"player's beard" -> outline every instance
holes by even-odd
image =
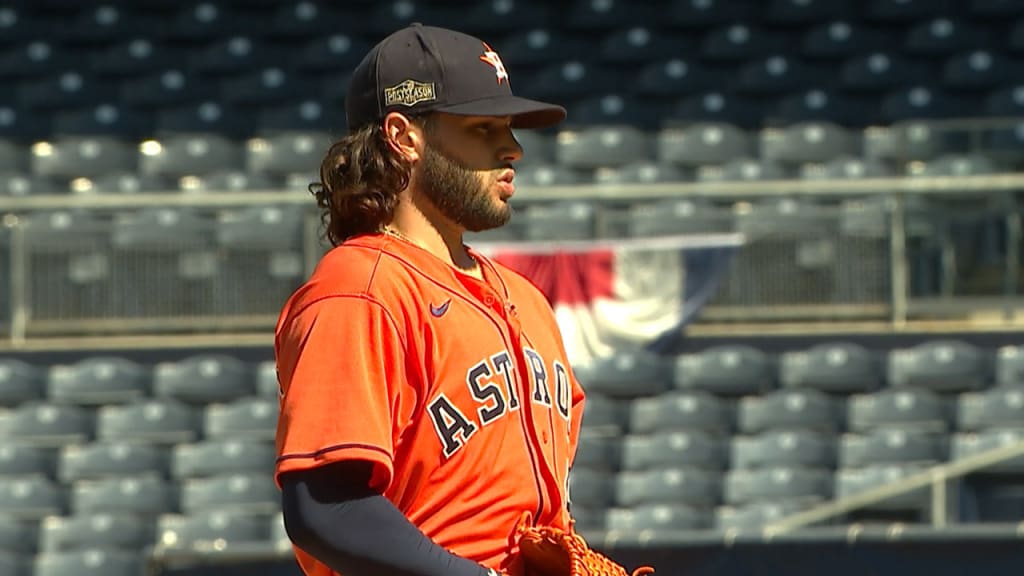
[[[450,158],[437,148],[427,142],[420,159],[420,189],[442,215],[470,232],[478,232],[503,226],[509,221],[512,215],[512,207],[506,203],[496,200],[493,194],[481,181],[477,172],[466,168]]]

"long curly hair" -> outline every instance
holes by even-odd
[[[380,123],[373,123],[354,131],[332,144],[322,160],[318,181],[309,185],[309,190],[316,199],[326,237],[333,247],[354,236],[377,231],[392,219],[402,191],[408,186],[413,165],[390,147]],[[410,121],[427,128],[427,116],[411,116]]]

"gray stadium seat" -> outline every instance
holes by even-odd
[[[225,439],[237,439],[270,440],[274,438],[279,407],[278,400],[255,397],[247,397],[224,404],[212,404],[206,407],[203,417],[203,428],[208,439],[214,440]]]
[[[683,166],[694,167],[704,165],[720,165],[738,157],[749,157],[755,153],[757,142],[751,133],[727,122],[697,122],[684,128],[665,128],[657,134],[657,156],[660,161]]]
[[[150,372],[149,368],[126,358],[111,356],[91,356],[70,364],[56,365],[51,368],[47,388],[49,398],[54,402],[87,406],[122,403],[137,400],[148,395],[150,388]]]
[[[237,192],[264,192],[277,190],[281,185],[281,179],[269,174],[249,172],[239,169],[216,170],[201,176],[184,176],[179,179],[177,187],[182,193],[193,194],[211,194]]]
[[[275,360],[266,360],[258,363],[255,367],[256,377],[256,387],[257,395],[261,397],[272,398],[278,398],[280,394],[280,385],[277,373],[277,366]]]
[[[732,22],[722,27],[716,27],[706,31],[701,41],[700,54],[706,60],[716,62],[734,62],[754,59],[782,48],[785,40],[784,36],[753,23],[737,22]]]
[[[633,126],[623,125],[608,125],[604,126],[592,126],[577,130],[562,130],[557,137],[555,151],[556,160],[561,164],[576,169],[592,169],[604,166],[620,166],[650,158],[653,154],[653,140],[650,135]]]
[[[647,433],[643,435],[633,434],[624,436],[621,449],[621,469],[631,471],[637,471],[684,466],[717,470],[727,467],[727,456],[721,437],[698,430]]]
[[[568,495],[571,506],[592,509],[602,509],[606,508],[614,503],[616,475],[612,472],[575,467],[569,471],[569,482]]]
[[[523,222],[524,239],[532,241],[581,240],[592,239],[595,235],[595,208],[589,201],[558,201],[550,204],[532,204],[523,211],[519,217]]]
[[[139,167],[141,173],[149,175],[157,175],[176,179],[185,176],[199,176],[226,169],[244,169],[244,151],[238,143],[220,135],[214,134],[190,135],[180,134],[169,136],[159,141],[148,142],[143,144]]]
[[[1018,427],[1024,429],[1024,387],[1009,385],[1003,385],[983,391],[963,393],[957,398],[957,411],[956,418],[957,428],[962,431],[982,431],[992,428],[1009,428]]]
[[[704,469],[678,466],[644,471],[632,471],[620,472],[615,479],[615,504],[620,507],[632,507],[649,504],[687,504],[698,507],[710,507],[717,503],[721,496],[721,472]]]
[[[868,157],[904,162],[929,160],[956,150],[957,143],[949,133],[945,133],[923,120],[909,120],[904,122],[898,122],[886,127],[874,127],[866,131],[864,137],[864,154]]]
[[[178,479],[204,477],[247,472],[272,474],[275,461],[275,453],[273,444],[269,442],[259,442],[239,440],[225,440],[223,441],[206,441],[195,443],[175,445],[171,456],[170,471],[173,477]]]
[[[654,504],[650,505],[641,505],[630,508],[611,508],[606,513],[606,528],[610,531],[617,531],[629,534],[635,534],[648,530],[654,531],[667,530],[698,530],[707,528],[712,524],[710,514],[708,510],[686,505],[674,504]]]
[[[42,400],[45,395],[45,371],[34,365],[15,358],[0,358],[0,406],[12,407],[26,402]]]
[[[884,32],[864,23],[845,18],[837,18],[816,23],[807,30],[802,37],[801,47],[804,55],[822,59],[831,59],[849,57],[881,48],[884,43]]]
[[[874,430],[866,434],[847,434],[841,438],[839,446],[839,467],[844,468],[862,468],[875,465],[894,464],[927,464],[932,465],[946,461],[948,453],[948,443],[945,435],[917,430],[895,429],[883,429]]]
[[[992,358],[989,352],[962,341],[944,339],[925,342],[909,348],[892,350],[888,354],[887,380],[891,386],[925,388],[940,392],[959,392],[984,388],[990,383],[992,375]]]
[[[986,156],[978,154],[946,154],[917,165],[910,165],[908,175],[916,177],[927,177],[954,176],[959,177],[989,174],[999,172],[1000,169],[994,160]]]
[[[38,521],[22,519],[14,515],[0,514],[0,553],[15,553],[24,555],[36,553],[38,545]],[[0,563],[0,568],[4,567]],[[1,569],[0,573],[4,573]]]
[[[148,398],[140,401],[122,405],[109,405],[99,408],[97,415],[96,437],[102,441],[127,441],[156,444],[160,445],[194,441],[200,434],[199,415],[196,409],[173,399]]]
[[[354,68],[365,53],[369,51],[370,46],[365,39],[359,36],[339,31],[333,31],[331,33],[310,38],[302,43],[300,50],[301,56],[295,63],[296,69],[311,71],[330,71],[335,70],[340,66],[348,68]]]
[[[214,353],[203,353],[172,361],[161,362],[154,367],[153,390],[156,397],[173,399],[189,404],[204,404],[230,401],[255,393],[254,382],[248,364],[232,356]]]
[[[272,473],[247,473],[238,472],[201,478],[189,478],[181,481],[180,508],[183,513],[191,514],[220,509],[225,509],[269,514],[281,509],[280,492],[275,484]]]
[[[520,189],[527,191],[531,188],[557,186],[564,186],[589,183],[591,179],[586,173],[556,164],[542,163],[533,163],[517,167],[514,183]]]
[[[732,226],[732,219],[730,214],[725,210],[699,200],[681,199],[671,199],[648,203],[635,202],[630,205],[626,225],[628,235],[632,237],[651,237],[684,234],[730,233]]]
[[[136,551],[96,548],[92,549],[44,553],[34,558],[34,569],[33,576],[137,576],[142,573],[145,563],[141,553]]]
[[[947,3],[940,1],[902,0],[869,0],[864,7],[864,14],[871,19],[884,22],[897,23],[918,20],[923,20],[928,18],[942,15]]]
[[[318,174],[322,160],[333,140],[326,132],[303,132],[297,131],[269,134],[251,139],[246,144],[246,167],[249,172],[283,175],[298,173],[305,174]]]
[[[100,194],[117,194],[130,195],[144,193],[151,193],[168,192],[176,189],[176,185],[164,177],[143,175],[136,172],[114,171],[108,172],[93,179],[85,179],[72,182],[72,187],[79,185],[86,188],[85,192]]]
[[[775,121],[781,124],[787,124],[807,122],[828,122],[843,126],[858,127],[876,122],[876,111],[870,107],[870,97],[854,93],[842,92],[837,89],[813,83],[808,89],[781,97],[778,101],[773,114]]]
[[[679,100],[666,116],[664,123],[665,127],[707,121],[733,124],[748,130],[761,128],[766,110],[765,102],[746,96],[713,88],[686,96]]]
[[[283,513],[279,512],[272,515],[269,522],[270,541],[274,543],[278,549],[291,549],[291,540],[289,536],[284,522]]]
[[[685,354],[676,358],[674,373],[674,386],[682,390],[702,390],[718,395],[737,395],[756,394],[774,388],[776,381],[776,368],[774,360],[760,350],[744,345],[719,345],[694,354]]]
[[[32,171],[39,176],[63,180],[69,180],[79,177],[97,177],[112,171],[128,171],[136,169],[138,153],[136,147],[128,141],[109,136],[66,136],[50,142],[36,143],[32,149]]]
[[[780,164],[771,160],[749,157],[738,157],[724,163],[720,166],[704,166],[698,169],[696,179],[701,182],[727,182],[773,180],[784,179],[788,177],[785,168]]]
[[[784,163],[797,164],[811,162],[826,162],[842,156],[856,154],[860,149],[860,141],[857,134],[834,123],[819,122],[802,122],[779,129],[767,129],[761,132],[760,149],[762,157]]]
[[[716,508],[715,513],[714,527],[719,530],[759,530],[766,525],[806,509],[809,505],[805,502],[795,501],[786,501],[774,502],[768,501],[736,506],[720,506]]]
[[[162,478],[152,475],[115,477],[76,481],[72,484],[70,490],[70,512],[74,515],[97,513],[124,514],[147,517],[175,511],[178,504],[178,499],[173,486]]]
[[[581,432],[576,453],[573,463],[573,467],[609,472],[618,471],[621,459],[623,439],[619,434],[596,433],[584,428]]]
[[[734,81],[735,88],[740,92],[759,96],[767,96],[791,93],[809,88],[819,78],[826,75],[829,70],[808,63],[797,58],[791,57],[782,52],[770,52],[766,54],[760,54],[750,61],[740,64],[736,71],[737,75]]]
[[[595,508],[572,505],[570,511],[577,530],[590,531],[588,530],[602,531],[606,529],[606,519],[607,511],[603,508]]]
[[[937,88],[920,83],[891,91],[882,97],[881,106],[881,117],[888,122],[895,122],[911,119],[941,119],[956,116],[967,104],[962,97],[952,95]]]
[[[45,478],[53,478],[55,469],[55,458],[51,449],[28,445],[7,442],[0,444],[0,477],[24,477],[33,476]]]
[[[626,401],[609,397],[605,395],[595,393],[588,394],[584,407],[584,412],[581,425],[583,429],[596,433],[607,434],[620,434],[628,427],[630,406]]]
[[[39,195],[64,193],[67,189],[62,184],[51,179],[43,178],[24,173],[0,173],[0,197],[23,197]]]
[[[160,516],[157,520],[157,542],[160,547],[171,549],[189,548],[221,542],[228,545],[235,543],[266,542],[270,541],[270,524],[263,516],[224,510],[215,510],[191,515],[169,514]]]
[[[617,85],[620,80],[613,69],[582,59],[570,59],[568,60],[557,60],[553,63],[548,63],[542,67],[523,85],[528,87],[524,92],[528,97],[561,101],[569,101],[586,98],[604,92]]]
[[[922,472],[927,468],[913,465],[888,464],[855,469],[843,469],[837,470],[835,480],[836,498],[843,498],[888,484],[917,473]],[[918,489],[866,506],[863,510],[907,511],[917,511],[926,510],[930,502],[930,495],[927,489]]]
[[[885,178],[895,176],[892,168],[878,159],[858,157],[847,155],[841,155],[822,164],[807,164],[800,167],[800,178],[807,180],[846,180],[868,178]]]
[[[983,38],[982,33],[971,25],[964,19],[937,16],[914,24],[906,31],[904,49],[908,54],[916,56],[935,56],[950,55],[960,50],[974,46]]]
[[[60,515],[66,510],[66,497],[60,486],[49,479],[35,476],[23,477],[0,478],[0,514],[19,518],[25,520],[37,520],[52,515]]]
[[[621,351],[610,357],[599,359],[584,367],[576,368],[575,375],[585,389],[616,398],[631,398],[656,395],[666,391],[671,387],[671,376],[668,363],[663,357],[639,351]]]
[[[56,477],[63,483],[68,484],[80,480],[152,474],[163,476],[168,468],[168,457],[166,449],[159,446],[114,440],[110,442],[97,442],[64,446],[57,455],[56,468]]]
[[[672,392],[652,398],[643,398],[632,401],[630,416],[630,433],[642,434],[661,431],[684,430],[704,430],[718,434],[728,433],[733,429],[734,415],[729,405],[725,400],[710,393],[696,390],[683,392]]]
[[[532,130],[514,130],[514,135],[523,151],[523,156],[517,164],[517,171],[520,166],[540,164],[540,165],[551,164],[555,163],[555,137],[545,132]]]
[[[1005,346],[998,349],[996,360],[996,373],[995,380],[997,385],[1004,386],[1024,385],[1024,347],[1018,346]]]
[[[635,77],[633,90],[640,96],[656,98],[661,97],[671,98],[713,88],[721,81],[723,75],[719,71],[705,65],[697,58],[677,53],[659,55],[639,65],[639,71]]]
[[[79,407],[51,404],[38,401],[33,401],[22,404],[6,413],[0,413],[0,430],[6,438],[22,443],[45,447],[58,447],[63,445],[84,442],[91,438],[94,432],[94,420],[89,412]]]
[[[1008,446],[1018,444],[1024,440],[1024,428],[1018,427],[1001,428],[994,427],[979,433],[957,433],[952,438],[950,453],[950,459],[954,461]],[[999,474],[1017,476],[1024,474],[1024,457],[1018,457],[998,462],[984,469],[986,474]]]
[[[98,548],[136,551],[153,542],[155,531],[153,521],[129,515],[121,514],[96,513],[59,517],[48,517],[41,522],[39,534],[39,550],[43,553],[50,553]]]
[[[953,55],[945,63],[942,75],[945,85],[951,89],[962,90],[973,90],[995,88],[1002,84],[1008,78],[1019,77],[1021,70],[1019,63],[1006,57],[1002,54],[986,49],[975,49],[966,52]]]
[[[775,467],[752,470],[733,469],[727,472],[724,479],[723,496],[723,503],[736,506],[758,503],[785,501],[800,502],[814,502],[830,499],[833,491],[833,474],[831,470],[793,467]]]
[[[90,54],[90,64],[93,69],[100,73],[118,76],[122,75],[137,76],[157,69],[172,66],[175,61],[175,51],[168,45],[146,38],[126,38],[123,40],[114,42]]]
[[[798,0],[772,0],[768,6],[765,16],[767,21],[780,24],[808,24],[829,19],[853,15],[852,2],[845,0],[834,1],[830,2]]]
[[[606,128],[603,137],[595,143],[603,151],[609,149],[609,144],[614,144],[613,148],[622,149],[620,145],[613,140],[609,140],[607,129],[618,131],[618,127],[627,127],[631,130],[638,129],[642,131],[643,139],[637,142],[639,148],[636,152],[631,151],[625,158],[627,162],[649,158],[653,152],[654,141],[650,132],[660,127],[667,105],[660,101],[644,99],[630,93],[607,92],[600,95],[586,97],[573,101],[568,105],[566,130],[578,133],[589,133],[596,129]],[[603,164],[600,166],[612,166],[622,164],[617,162],[613,164]],[[601,152],[602,156],[607,159],[614,157]],[[574,155],[578,160],[580,155]]]
[[[799,467],[828,469],[834,467],[836,459],[836,441],[834,436],[803,430],[783,430],[766,432],[751,436],[733,436],[730,449],[732,469],[750,469],[784,467]]]
[[[862,346],[849,342],[828,342],[813,346],[805,350],[782,353],[780,361],[780,381],[783,386],[789,388],[811,388],[830,393],[853,393],[874,391],[883,385],[881,366],[875,354]]]
[[[938,432],[948,431],[950,424],[949,405],[932,390],[913,388],[902,388],[900,389],[885,389],[881,391],[867,394],[858,394],[850,397],[847,403],[847,424],[850,431],[859,433],[880,427],[895,427],[914,428]]]
[[[594,173],[594,185],[612,185],[619,186],[633,184],[673,183],[691,180],[692,176],[676,165],[648,161],[635,162],[618,167],[606,167],[598,168]]]
[[[26,172],[29,168],[29,157],[28,152],[24,146],[12,139],[0,138],[0,173],[9,173]]]

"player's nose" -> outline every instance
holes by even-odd
[[[519,161],[523,155],[523,150],[520,144],[513,136],[509,143],[501,149],[500,156],[500,161],[508,163],[513,163]]]

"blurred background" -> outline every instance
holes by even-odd
[[[651,563],[668,575],[833,574],[869,575],[1019,574],[1024,568],[1024,278],[1021,273],[1024,171],[1024,0],[219,0],[28,0],[0,2],[0,452],[0,576],[296,574],[271,475],[278,402],[271,343],[277,312],[327,248],[308,187],[330,142],[345,133],[343,99],[350,70],[377,40],[412,21],[456,28],[483,38],[502,55],[515,93],[559,102],[569,109],[568,121],[554,130],[518,134],[527,154],[518,168],[513,224],[471,240],[524,268],[589,269],[587,262],[604,262],[604,276],[537,280],[557,308],[590,399],[571,489],[577,528],[596,546],[631,566]]]

